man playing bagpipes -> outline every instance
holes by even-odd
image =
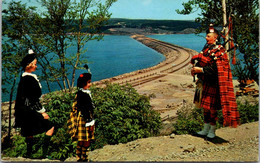
[[[237,109],[237,106],[233,88],[232,77],[228,56],[224,47],[216,44],[219,34],[217,30],[211,24],[209,28],[206,32],[206,44],[203,49],[200,53],[192,57],[191,62],[194,66],[191,70],[191,76],[197,75],[198,79],[196,83],[197,85],[194,98],[194,102],[199,108],[203,108],[204,120],[204,128],[200,131],[196,133],[201,136],[206,136],[211,139],[215,137],[216,124],[217,116],[217,111],[221,109],[223,114],[224,122],[223,126],[229,126],[236,127],[239,123],[239,113]],[[195,60],[197,62],[195,65]]]

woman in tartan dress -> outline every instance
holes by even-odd
[[[68,121],[68,125],[70,134],[72,135],[72,139],[73,141],[77,141],[77,146],[76,150],[77,160],[79,162],[84,162],[88,161],[88,154],[89,150],[88,149],[92,140],[94,140],[94,123],[95,123],[93,114],[94,108],[91,98],[91,93],[89,89],[91,85],[91,74],[89,73],[84,73],[79,76],[79,77],[77,81],[78,92],[76,94],[75,101],[73,104],[72,111],[70,115],[70,119]]]
[[[224,121],[224,126],[229,126],[236,127],[239,123],[239,115],[235,98],[232,80],[232,76],[230,67],[229,62],[226,51],[222,45],[218,45],[216,44],[218,36],[219,35],[217,30],[213,28],[212,24],[207,31],[206,39],[207,43],[203,49],[199,54],[192,57],[191,62],[193,65],[196,59],[198,61],[190,71],[193,77],[196,73],[200,81],[202,81],[203,85],[201,97],[199,99],[195,94],[194,103],[199,102],[199,107],[203,108],[204,114],[204,129],[196,134],[203,136],[206,136],[211,139],[215,137],[216,124],[217,116],[217,110],[223,109],[222,110]]]

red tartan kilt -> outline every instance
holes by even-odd
[[[211,84],[207,82],[204,82],[202,94],[201,105],[202,108],[209,110],[217,110],[221,109],[220,97],[219,92],[218,85],[216,84]]]

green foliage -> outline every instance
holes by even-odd
[[[193,134],[198,131],[200,131],[204,124],[203,109],[195,108],[194,109],[190,106],[188,107],[186,106],[181,108],[181,109],[177,111],[177,120],[175,124],[174,122],[175,133],[178,134]],[[239,113],[240,115],[240,123],[242,124],[247,123],[254,122],[259,120],[259,103],[251,104],[247,101],[243,103],[239,101],[237,101]],[[218,110],[218,115],[217,128],[219,128],[223,127],[223,119],[222,110]]]
[[[249,103],[247,100],[243,105],[241,102],[238,102],[238,107],[240,115],[240,120],[242,124],[245,123],[254,122],[259,120],[259,105],[258,103],[254,105]]]
[[[199,130],[203,125],[203,109],[199,108],[194,108],[193,110],[192,106],[183,106],[181,109],[177,110],[177,120],[173,125],[175,129],[175,133],[178,134],[192,134]]]
[[[11,157],[16,157],[25,155],[26,151],[26,147],[25,138],[17,135],[15,135],[14,137],[13,135],[11,142],[10,140],[11,144],[10,147],[6,149],[5,148],[4,150],[2,146],[2,154],[5,156],[5,155]]]
[[[55,123],[55,127],[60,128],[62,128],[63,127],[65,122],[67,122],[73,101],[75,97],[75,93],[67,93],[57,92],[53,92],[48,94],[44,97],[44,107],[47,108],[48,114],[51,117],[50,120],[54,125]]]
[[[95,87],[92,89],[93,101],[96,107],[95,111],[96,121],[96,130],[95,135],[97,140],[92,146],[92,148],[96,148],[101,147],[106,144],[110,144],[125,143],[137,139],[157,135],[161,126],[160,114],[151,109],[148,97],[138,94],[136,90],[129,85],[121,86],[117,84],[109,84],[104,88],[97,88]]]
[[[72,142],[70,136],[67,131],[67,120],[68,120],[72,105],[73,101],[75,97],[75,93],[68,93],[55,92],[47,94],[44,98],[44,102],[45,104],[44,106],[48,111],[48,115],[50,116],[50,120],[55,126],[55,133],[52,137],[51,140],[50,149],[51,157],[57,159],[63,160],[71,156],[75,153],[75,146]]]

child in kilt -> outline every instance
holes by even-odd
[[[80,162],[87,162],[88,160],[88,155],[90,143],[94,140],[94,125],[95,123],[93,111],[94,111],[94,106],[92,102],[91,95],[91,93],[89,89],[91,85],[91,74],[89,73],[84,73],[79,76],[79,77],[77,81],[77,86],[78,90],[76,94],[75,101],[73,104],[72,110],[70,114],[70,119],[68,120],[68,124],[69,132],[73,141],[77,141],[77,146],[76,151],[77,161]]]

